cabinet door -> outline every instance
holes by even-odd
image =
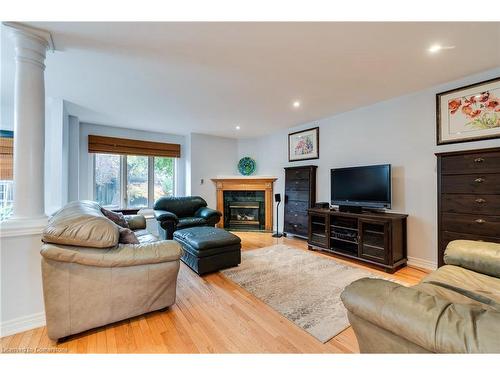
[[[390,227],[389,222],[366,219],[359,219],[359,228],[360,240],[359,249],[360,253],[359,256],[366,259],[380,263],[387,264],[389,263],[390,246]]]
[[[329,224],[328,215],[317,214],[313,213],[309,213],[309,243],[315,245],[322,247],[328,247],[328,226]]]

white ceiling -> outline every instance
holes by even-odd
[[[171,133],[185,134],[195,132],[234,137],[257,136],[318,119],[500,66],[500,23],[110,23],[84,23],[34,22],[28,24],[52,32],[57,51],[48,55],[46,63],[46,95],[62,98],[72,103],[69,110],[82,121]],[[3,104],[9,102],[7,89],[13,86],[13,68],[11,47],[2,37],[2,87]],[[457,47],[432,56],[426,50],[433,42]],[[303,103],[300,109],[293,109],[291,103],[297,99]],[[236,125],[242,126],[240,131],[235,130]]]

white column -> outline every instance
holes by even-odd
[[[26,226],[35,226],[42,225],[46,220],[44,209],[44,156],[45,134],[45,99],[44,76],[46,51],[50,44],[50,35],[40,30],[27,28],[21,25],[5,25],[10,27],[10,31],[14,42],[15,50],[15,63],[16,67],[15,78],[14,121],[14,199],[13,216],[9,221],[13,224],[22,222]]]

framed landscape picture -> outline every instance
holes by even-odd
[[[317,159],[319,158],[319,127],[308,129],[297,132],[288,134],[288,158],[290,162],[295,161]]]
[[[496,138],[500,138],[500,77],[494,79],[440,93],[436,95],[437,112],[437,145],[482,140]]]

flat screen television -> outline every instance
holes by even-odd
[[[349,212],[349,208],[354,208],[354,211],[359,211],[362,207],[371,208],[391,208],[391,164],[385,164],[383,165],[378,165],[332,169],[331,172],[331,201],[332,205],[339,205],[340,210]]]

